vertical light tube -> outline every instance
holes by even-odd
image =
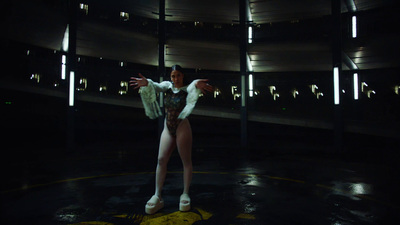
[[[246,106],[246,98],[245,83],[245,79],[246,81],[245,75],[242,75],[241,78],[241,106],[244,107]]]
[[[249,76],[249,97],[253,97],[254,92],[253,87],[253,76],[251,73]]]
[[[251,44],[252,43],[253,35],[253,30],[252,26],[249,26],[248,29],[248,43]]]
[[[74,71],[71,71],[70,74],[69,91],[69,106],[74,106],[74,92],[75,86],[74,88],[75,80],[75,75]]]
[[[358,100],[359,98],[359,90],[358,73],[354,73],[353,76],[354,93],[354,100]]]
[[[338,67],[334,67],[333,71],[334,79],[334,103],[335,105],[339,105],[340,103],[340,94],[339,89],[340,91],[339,82],[339,69]]]
[[[66,79],[66,55],[62,55],[61,70],[61,79],[64,80]]]
[[[354,16],[352,18],[352,37],[355,38],[357,37],[357,18],[358,17]]]

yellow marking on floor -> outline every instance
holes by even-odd
[[[242,214],[237,215],[236,218],[241,219],[255,220],[256,219],[254,215],[250,214],[240,213]]]
[[[144,216],[140,214],[134,214],[130,217],[127,217],[132,220],[134,220],[132,221],[136,224],[138,224],[143,221]]]
[[[126,214],[121,214],[123,215],[115,215],[112,217],[121,218],[127,218],[130,216]]]
[[[94,176],[80,177],[76,178],[72,178],[60,180],[55,181],[41,184],[28,185],[24,185],[23,187],[7,190],[0,192],[3,194],[4,194],[17,191],[23,191],[34,188],[48,186],[63,183],[75,181],[85,180],[92,179],[107,177],[123,176],[132,175],[155,174],[154,173],[156,172],[140,172],[136,173],[131,173],[111,174],[106,174]]]
[[[72,224],[69,225],[114,225],[113,223],[98,221],[90,221],[86,222],[83,222]]]
[[[344,193],[345,191],[346,193],[346,191],[332,187],[324,185],[318,184],[316,184],[316,186],[322,188],[331,190]]]
[[[269,179],[280,180],[289,181],[293,182],[300,183],[304,184],[305,182],[305,181],[293,179],[287,178],[278,177],[268,176]]]
[[[149,215],[143,215],[140,221],[138,220],[139,221],[135,221],[135,223],[140,223],[140,224],[144,222],[146,222],[153,219],[161,217],[167,215],[166,213],[155,213],[157,214]]]
[[[211,217],[212,217],[213,214],[210,213],[203,210],[199,208],[195,208],[200,214],[203,220],[207,220]]]
[[[202,220],[202,219],[200,215],[193,212],[182,212],[178,211],[173,213],[158,217],[157,218],[149,219],[139,224],[142,225],[157,225],[161,224],[168,225],[190,225],[198,221]]]
[[[150,215],[145,215],[137,214],[129,215],[127,214],[113,215],[113,217],[118,218],[126,219],[131,220],[134,222],[132,223],[138,224],[144,221],[145,221],[159,217],[166,215],[165,213],[156,213],[158,214]]]
[[[242,176],[255,177],[259,177],[264,175],[253,174],[239,173],[235,174],[236,175]]]
[[[47,186],[52,185],[69,182],[100,178],[109,177],[123,176],[136,175],[155,174],[155,172],[137,172],[135,173],[130,173],[110,174],[106,174],[94,176],[81,177],[65,179],[41,184],[28,185],[18,188],[3,191],[0,193],[4,194],[17,191],[23,191],[34,188]],[[235,175],[253,177],[259,177],[263,175],[251,174],[239,173],[225,172],[197,171],[193,171],[193,174],[210,174],[231,175]],[[283,180],[295,182],[300,183],[305,183],[304,181],[294,180],[296,179],[283,178],[279,177],[265,176],[271,179]],[[168,171],[169,174],[174,174],[178,173],[181,174],[184,172],[182,171]]]
[[[134,215],[123,214],[113,215],[113,217],[131,220],[135,224],[147,225],[158,224],[169,224],[180,225],[182,224],[189,225],[201,220],[207,220],[212,217],[213,214],[199,208],[195,208],[195,212],[182,212],[178,211],[173,213],[168,214],[164,213],[157,213],[152,215],[148,215],[132,214]]]

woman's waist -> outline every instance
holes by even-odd
[[[183,109],[184,108],[179,109],[175,109],[165,108],[165,112],[166,116],[173,118],[174,117],[178,117],[182,111]]]

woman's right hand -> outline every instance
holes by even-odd
[[[133,77],[129,78],[131,79],[129,82],[131,87],[132,85],[134,88],[135,89],[149,85],[148,84],[148,80],[140,73],[138,74],[140,78]]]

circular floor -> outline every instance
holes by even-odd
[[[3,186],[1,194],[2,202],[1,217],[5,224],[237,224],[389,224],[400,219],[396,188],[389,185],[395,182],[389,175],[393,171],[382,165],[348,162],[337,159],[297,156],[271,156],[257,157],[237,153],[229,154],[229,150],[205,150],[201,149],[194,152],[194,173],[191,188],[192,210],[188,212],[179,212],[179,197],[182,192],[182,172],[179,155],[174,154],[171,159],[163,193],[165,208],[154,215],[145,215],[144,205],[154,192],[154,154],[150,154],[143,159],[138,152],[129,152],[121,151],[97,153],[90,152],[84,157],[50,157],[11,164],[9,173],[14,175]],[[213,158],[209,157],[211,151],[218,151],[213,153]]]

